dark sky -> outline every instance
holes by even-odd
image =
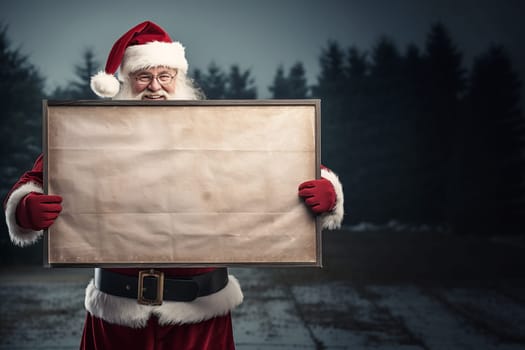
[[[225,69],[235,62],[245,69],[251,69],[256,79],[260,99],[269,97],[268,89],[279,63],[287,69],[297,61],[303,61],[311,84],[315,83],[319,68],[318,59],[321,50],[329,40],[337,40],[344,48],[353,45],[368,51],[381,35],[388,35],[403,49],[410,42],[422,47],[432,22],[441,21],[448,28],[459,49],[465,54],[464,65],[468,68],[473,57],[487,49],[491,43],[503,44],[511,53],[516,68],[525,78],[525,54],[523,17],[525,17],[525,0],[397,0],[393,1],[383,0],[354,1],[350,0],[267,0],[261,1],[239,0],[158,0],[154,2],[127,0],[54,1],[20,0],[1,4],[0,21],[8,25],[8,34],[13,44],[21,49],[47,78],[47,88],[51,89],[73,78],[73,66],[81,61],[82,50],[91,46],[100,62],[104,63],[110,48],[116,39],[134,25],[144,20],[152,20],[165,28],[173,39],[182,42],[186,49],[191,68],[205,68],[213,60]]]

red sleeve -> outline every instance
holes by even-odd
[[[26,183],[32,182],[41,186],[42,186],[43,182],[43,154],[41,154],[36,160],[31,170],[25,172],[15,184],[9,192],[4,201],[4,210],[6,207],[7,201],[10,197],[11,193],[22,185]]]

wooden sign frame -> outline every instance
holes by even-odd
[[[296,193],[300,182],[320,177],[320,100],[220,100],[151,102],[147,101],[102,101],[43,101],[44,192],[63,196],[63,211],[52,227],[45,231],[44,262],[46,266],[155,267],[212,266],[322,266],[320,219],[313,216]]]

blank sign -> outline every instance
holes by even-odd
[[[319,155],[320,123],[319,100],[244,100],[240,101],[169,101],[162,102],[108,101],[44,102],[44,185],[47,193],[62,195],[63,211],[55,223],[46,233],[46,265],[143,266],[315,265],[321,265],[320,229],[317,221],[297,195],[297,188],[301,182],[319,177]]]

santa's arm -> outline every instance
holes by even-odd
[[[344,215],[344,197],[342,185],[337,175],[331,170],[323,166],[321,168],[321,178],[304,182],[299,185],[299,196],[303,198],[306,205],[310,207],[311,211],[316,214],[320,215],[322,229],[335,229],[340,228]]]
[[[19,225],[16,215],[18,205],[23,200],[25,196],[32,192],[43,193],[43,178],[42,155],[40,155],[35,162],[32,169],[23,174],[19,180],[15,184],[4,200],[4,204],[5,216],[10,238],[15,245],[22,246],[26,246],[34,243],[43,235],[43,230],[36,230],[25,228]]]

